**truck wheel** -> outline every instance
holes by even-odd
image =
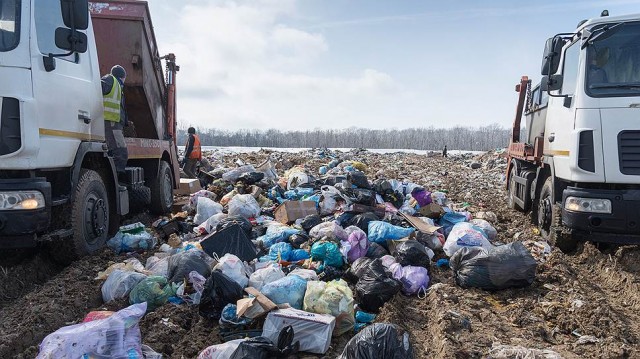
[[[151,204],[150,208],[153,213],[158,214],[166,214],[171,212],[173,201],[173,189],[172,172],[167,162],[161,160],[159,168],[158,175],[151,184]]]
[[[540,231],[542,237],[565,253],[570,253],[576,250],[578,242],[573,236],[570,230],[562,225],[561,212],[561,206],[556,204],[552,195],[553,181],[549,176],[546,180],[541,190],[537,210],[538,214],[537,221]]]
[[[515,180],[515,176],[517,175],[516,167],[517,166],[513,165],[510,171],[509,180],[508,197],[507,204],[508,208],[519,210],[523,209],[517,204],[515,200],[516,196],[516,190],[517,184]]]
[[[102,179],[98,172],[88,169],[82,169],[76,186],[74,199],[71,205],[71,215],[70,219],[74,235],[61,241],[49,243],[47,247],[54,260],[63,264],[68,264],[77,259],[95,252],[103,247],[108,238],[110,215],[108,197],[106,188]]]

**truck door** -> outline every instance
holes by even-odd
[[[562,88],[558,91],[560,95],[567,95],[567,97],[550,97],[549,102],[545,132],[545,156],[553,156],[553,160],[556,176],[565,179],[571,179],[571,173],[570,169],[571,157],[577,155],[571,153],[572,143],[572,132],[574,128],[575,114],[575,103],[574,99],[576,92],[578,79],[580,54],[580,42],[575,42],[564,49],[562,64],[562,71],[563,79]]]
[[[64,54],[68,52],[55,46],[55,29],[61,27],[65,27],[63,20],[59,1],[35,1],[33,10],[36,34],[32,44],[32,58],[33,88],[41,143],[40,148],[47,150],[38,157],[43,168],[71,166],[80,141],[104,141],[104,125],[93,119],[102,119],[102,99],[99,81],[91,76],[94,72],[90,54],[95,51],[90,26],[87,31],[89,39],[89,50],[85,53],[56,58],[54,69],[49,71],[45,69],[43,57],[49,54]],[[102,134],[98,131],[102,127]]]

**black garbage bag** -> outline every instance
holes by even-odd
[[[365,328],[348,342],[338,359],[384,359],[388,358],[399,359],[413,359],[414,355],[408,332],[395,325],[386,323],[375,323]]]
[[[382,196],[385,201],[393,204],[396,208],[400,208],[404,202],[404,197],[403,193],[394,191],[393,187],[389,181],[382,179],[378,179],[374,184],[374,189],[378,194]]]
[[[252,228],[252,224],[249,220],[245,218],[240,216],[230,215],[219,222],[216,228],[216,231],[220,231],[236,224],[240,226],[245,233],[247,237],[251,237]]]
[[[330,281],[339,279],[343,277],[345,273],[345,271],[334,267],[329,265],[326,265],[321,273],[318,274],[318,279],[322,281],[328,282]]]
[[[221,257],[229,253],[234,255],[244,261],[248,262],[256,258],[258,251],[254,244],[247,236],[244,230],[237,224],[231,224],[226,227],[211,234],[206,236],[200,243],[204,252],[213,257]]]
[[[396,246],[394,256],[397,262],[402,266],[418,266],[423,267],[428,269],[430,266],[430,260],[426,250],[425,246],[419,242],[415,240],[408,240],[402,242]]]
[[[376,194],[373,190],[357,188],[351,188],[347,189],[340,190],[345,198],[348,198],[351,202],[367,206],[375,206],[376,202]]]
[[[247,185],[252,185],[261,181],[264,177],[264,173],[262,172],[246,172],[241,175],[238,179],[238,181],[240,181]]]
[[[190,251],[180,252],[169,257],[168,262],[168,277],[170,283],[180,283],[187,279],[191,271],[196,271],[205,278],[209,276],[211,271],[209,266],[205,259],[207,255],[203,251],[191,250]]]
[[[336,184],[341,183],[347,179],[347,177],[345,176],[326,176],[322,182],[320,183],[323,185],[335,186]]]
[[[298,234],[294,234],[289,237],[289,242],[292,246],[293,248],[298,249],[299,249],[301,245],[309,241],[310,239],[311,238],[307,235],[302,233],[296,233]]]
[[[389,254],[389,252],[381,245],[374,242],[369,242],[369,247],[367,251],[366,257],[371,258],[380,258],[384,256]]]
[[[235,304],[239,300],[243,298],[243,291],[242,287],[230,278],[218,270],[214,270],[209,278],[207,279],[199,306],[199,314],[207,319],[216,320],[220,319],[223,308],[230,303]]]
[[[303,218],[300,224],[303,229],[307,232],[309,232],[312,228],[321,223],[322,223],[322,219],[319,215],[315,214],[313,214],[307,216]]]
[[[366,189],[370,189],[371,187],[366,176],[363,172],[359,171],[352,171],[347,174],[347,180],[351,182],[354,185],[359,188]]]
[[[363,257],[355,260],[345,274],[345,280],[352,283],[356,283],[362,276],[364,272],[374,260],[374,259]],[[379,265],[382,265],[381,261]]]
[[[450,259],[450,266],[453,271],[456,283],[463,288],[469,288],[473,287],[488,290],[496,290],[526,287],[532,284],[536,276],[537,262],[521,242],[514,242],[487,250],[480,247],[465,247],[457,251]]]
[[[377,313],[381,307],[402,289],[402,284],[393,278],[391,274],[387,271],[380,260],[376,259],[370,263],[363,271],[361,276],[356,285],[356,295],[359,305],[364,311]]]
[[[350,226],[356,226],[362,230],[368,235],[368,226],[370,221],[376,221],[380,220],[376,214],[372,212],[368,212],[356,215],[350,219],[345,227]]]
[[[279,358],[286,358],[298,352],[300,347],[299,341],[293,342],[294,336],[294,331],[292,326],[287,326],[279,333],[278,342],[274,344],[272,341],[264,337],[255,337],[242,342],[230,357],[230,359],[256,359]]]

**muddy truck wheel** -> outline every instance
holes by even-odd
[[[510,171],[509,181],[508,194],[507,204],[508,208],[514,209],[522,212],[522,208],[517,204],[515,200],[516,196],[516,190],[517,184],[515,178],[517,174],[517,170],[515,165],[513,165]]]
[[[542,237],[565,253],[570,253],[574,252],[578,244],[578,242],[573,235],[571,230],[562,225],[561,210],[561,206],[556,203],[552,195],[553,182],[551,176],[546,180],[540,192],[539,201],[537,207],[537,223]]]
[[[160,215],[170,213],[173,205],[173,189],[172,172],[167,162],[161,160],[159,168],[158,175],[153,181],[150,186],[151,194],[151,202],[150,208],[153,213]]]
[[[73,231],[73,235],[62,240],[47,243],[47,250],[55,261],[64,264],[68,264],[81,257],[94,253],[103,247],[108,238],[108,234],[110,217],[108,197],[106,188],[102,179],[95,170],[83,169],[80,173],[80,179],[76,187],[74,199],[70,206],[70,221]]]

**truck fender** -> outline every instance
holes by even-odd
[[[117,213],[123,215],[128,213],[128,206],[121,203],[120,187],[118,182],[117,173],[113,159],[107,155],[107,151],[106,144],[97,142],[82,142],[78,148],[71,172],[71,196],[70,200],[73,201],[73,197],[75,193],[74,189],[78,183],[81,170],[85,161],[89,155],[96,155],[101,157],[101,163],[97,163],[92,166],[83,166],[87,168],[92,168],[101,167],[105,176],[109,176],[112,181],[104,181],[108,191],[112,192],[115,198]]]

